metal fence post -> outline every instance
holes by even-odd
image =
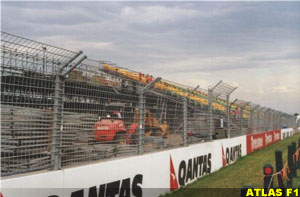
[[[61,141],[63,121],[63,101],[64,87],[65,77],[83,61],[88,57],[84,56],[70,68],[66,71],[64,73],[64,68],[66,68],[71,63],[80,55],[82,54],[82,51],[80,51],[75,55],[66,63],[59,69],[56,71],[55,78],[54,103],[53,110],[53,119],[51,145],[51,166],[53,170],[57,170],[61,168]]]
[[[280,129],[282,126],[282,117],[281,112],[279,112],[278,117],[278,125],[277,129]]]
[[[209,87],[208,90],[209,98],[208,104],[209,102],[210,124],[210,128],[211,130],[213,129],[212,112],[212,99],[217,99],[220,95],[226,96],[227,112],[224,113],[226,114],[225,117],[227,114],[227,126],[226,137],[229,138],[230,138],[230,129],[231,125],[230,120],[230,102],[229,100],[231,93],[237,89],[237,87],[233,87],[227,84],[222,82],[222,80],[221,80],[212,88]],[[211,133],[212,134],[213,131],[211,131]],[[212,135],[211,138],[212,140]]]
[[[279,125],[278,127],[279,123],[279,114],[278,111],[275,115],[275,128],[273,129],[278,129]]]
[[[270,109],[268,113],[267,120],[267,124],[268,130],[271,130],[271,125],[270,124],[271,120],[271,116],[272,112],[271,111],[273,110]]]
[[[273,109],[270,113],[270,129],[273,130],[274,130],[274,111]]]
[[[257,120],[256,131],[259,132],[260,128],[260,112],[262,111],[258,110],[257,113]]]
[[[208,104],[209,120],[209,134],[210,140],[214,139],[212,138],[213,134],[213,117],[212,112],[213,114],[212,109],[212,89],[210,88],[208,88]]]
[[[261,119],[260,124],[261,125],[260,128],[261,131],[265,131],[264,124],[265,124],[264,119],[264,115],[265,115],[263,111],[262,111],[260,115],[260,117],[263,116]]]
[[[184,146],[187,146],[188,145],[187,140],[187,126],[188,122],[187,119],[188,115],[188,111],[187,102],[188,102],[187,97],[184,97],[183,100],[183,124],[184,122],[183,127],[183,142]]]
[[[260,130],[260,111],[258,111],[257,114],[257,129],[256,129],[258,133]]]
[[[274,109],[271,114],[271,129],[274,130]]]
[[[253,109],[251,109],[250,112],[249,124],[248,129],[252,134],[253,132]]]
[[[227,138],[230,138],[231,127],[230,116],[230,110],[229,99],[229,95],[226,95],[226,99],[227,109]]]
[[[267,131],[269,130],[268,125],[268,117],[269,109],[265,109],[267,110],[263,112],[264,114],[264,118],[263,120],[264,124],[264,130]]]
[[[275,110],[273,110],[271,114],[271,129],[274,130],[275,128],[274,124],[275,118],[274,120],[275,116]]]
[[[141,88],[139,91],[139,129],[138,146],[138,155],[143,154],[143,141],[145,130],[145,119],[144,121],[145,115],[145,104],[146,100],[145,97],[144,92]]]
[[[279,119],[279,115],[278,111],[275,115],[275,129],[278,129],[279,121],[278,123]]]
[[[264,116],[263,121],[263,125],[264,131],[268,131],[269,129],[269,123],[268,116],[270,109],[266,109],[263,113]]]
[[[60,127],[61,121],[62,115],[61,117],[62,107],[62,80],[61,76],[58,72],[55,76],[55,94],[54,98],[53,115],[52,135],[51,142],[51,164],[52,170],[57,170],[61,168],[61,164],[59,146],[60,142],[59,134],[60,136]]]
[[[263,114],[263,131],[267,131],[267,121],[266,117],[267,115],[267,111],[264,111]]]
[[[240,106],[240,112],[241,110],[240,115],[240,131],[242,134],[242,131],[244,123],[243,120],[244,122],[243,118],[243,114],[244,110],[246,107],[247,106],[251,103],[250,102],[246,102],[245,104]]]
[[[144,150],[143,149],[144,140],[145,126],[145,114],[146,98],[145,93],[158,82],[162,79],[159,77],[155,79],[155,80],[148,84],[144,87],[139,87],[138,91],[139,97],[139,128],[138,145],[138,155],[143,154]]]
[[[241,108],[240,117],[240,131],[242,134],[243,122],[243,112],[244,108]]]
[[[260,105],[256,105],[256,106],[251,107],[250,112],[250,124],[249,128],[251,129],[251,133],[255,133],[254,132],[255,123],[254,125],[255,119],[254,117],[255,111]]]
[[[279,123],[279,114],[278,112],[275,116],[275,129],[278,129],[279,125],[278,127]]]

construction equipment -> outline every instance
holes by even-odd
[[[99,121],[96,122],[94,126],[94,132],[95,140],[98,141],[110,142],[114,141],[120,144],[125,144],[126,142],[126,136],[127,132],[125,124],[123,120],[121,120],[121,116],[120,112],[116,111],[114,111],[112,115],[107,115],[107,117],[102,119],[99,116]]]
[[[124,143],[132,144],[137,142],[138,129],[139,125],[139,110],[136,108],[134,118],[134,123],[131,124],[127,132],[125,124],[122,118],[120,112],[116,111],[110,117],[110,115],[104,118],[99,118],[99,121],[96,122],[94,126],[94,135],[96,141],[105,142],[114,142],[120,144],[126,144]],[[145,117],[145,136],[160,136],[164,138],[169,138],[169,127],[166,120],[161,125],[159,122],[153,115],[150,110],[146,110]]]
[[[149,109],[147,109],[145,115],[145,136],[160,136],[164,138],[169,138],[170,134],[169,133],[169,128],[168,124],[166,120],[162,121],[162,124],[155,118]],[[134,123],[130,125],[130,128],[129,133],[132,135],[138,131],[139,119],[139,110],[137,109],[135,110]]]

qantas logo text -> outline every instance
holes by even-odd
[[[241,144],[231,147],[227,147],[225,153],[224,151],[223,144],[222,147],[222,162],[223,166],[229,165],[230,164],[234,162],[242,156],[242,145]]]
[[[133,179],[129,178],[123,179],[124,180],[119,180],[105,184],[101,184],[97,190],[97,186],[90,187],[88,190],[88,197],[117,197],[115,196],[124,197],[132,197],[130,196],[138,197],[142,197],[142,190],[141,186],[143,181],[143,175],[139,174],[136,174]],[[84,189],[79,189],[79,190],[72,192],[70,197],[86,197],[84,194]],[[50,197],[58,197],[60,196],[54,195],[48,196]]]
[[[186,160],[182,160],[179,164],[177,173],[177,177],[176,174],[173,164],[172,157],[170,157],[170,189],[171,191],[178,188],[180,184],[180,186],[184,186],[186,183],[198,178],[204,175],[212,173],[211,172],[212,164],[211,160],[212,156],[211,153],[207,153],[209,154],[203,155]]]

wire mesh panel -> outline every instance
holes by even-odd
[[[202,104],[200,104],[196,102],[192,102],[190,101],[188,106],[188,120],[187,124],[188,130],[187,129],[188,135],[189,144],[194,143],[203,142],[211,139],[216,139],[218,135],[219,139],[224,133],[222,131],[224,125],[223,122],[224,118],[223,117],[224,113],[217,109],[212,110],[212,116],[213,124],[212,124],[214,132],[212,133],[209,132],[210,127],[209,120],[209,112],[208,105]]]
[[[41,169],[50,168],[51,164],[50,160],[51,144],[52,116],[52,110],[54,102],[54,78],[53,73],[59,65],[66,61],[72,52],[10,34],[1,32],[1,128],[1,168],[2,176]]]
[[[182,130],[183,132],[183,107],[182,98],[176,95],[173,95],[169,92],[164,92],[164,94],[154,94],[152,93],[146,94],[144,118],[145,122],[144,140],[144,146],[143,148],[145,152],[150,152],[158,149],[178,147],[183,145]],[[140,119],[134,121],[138,123]],[[164,95],[166,93],[167,97]]]
[[[62,153],[62,166],[65,166],[118,156],[125,156],[137,153],[136,141],[133,134],[131,137],[129,132],[131,125],[134,121],[134,116],[137,105],[137,97],[136,88],[132,82],[102,71],[102,65],[100,61],[86,60],[77,68],[70,73],[65,81],[64,90],[63,124],[61,149]]]
[[[248,130],[250,122],[250,102],[244,101],[245,100],[236,99],[236,105],[232,107],[231,112],[231,119],[234,125],[233,131],[234,129],[236,132],[240,132],[241,134],[245,134],[249,132]]]

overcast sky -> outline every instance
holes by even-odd
[[[300,112],[300,2],[2,2],[1,14],[2,30],[8,32],[76,51],[81,49],[90,59],[109,60],[120,66],[147,73],[190,86],[198,86],[205,88],[215,84],[220,80],[239,87],[232,96],[290,113]]]

